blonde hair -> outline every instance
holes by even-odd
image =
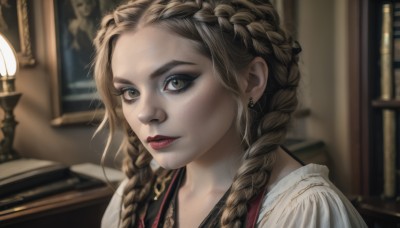
[[[106,114],[98,130],[109,127],[109,136],[105,152],[111,143],[117,127],[124,126],[126,133],[120,149],[126,153],[123,169],[129,180],[125,188],[121,221],[122,227],[134,226],[147,204],[146,200],[155,181],[155,175],[150,167],[151,156],[130,129],[126,121],[118,116],[116,109],[120,104],[112,93],[112,78],[111,65],[112,51],[116,38],[122,33],[136,29],[141,25],[153,24],[167,29],[183,37],[195,42],[197,50],[210,58],[222,85],[236,97],[238,104],[238,125],[245,141],[243,161],[233,181],[230,192],[224,206],[220,223],[222,227],[242,227],[246,218],[249,201],[264,189],[268,181],[275,159],[274,152],[283,141],[293,112],[297,105],[296,89],[300,78],[297,64],[298,58],[292,47],[293,41],[280,26],[279,17],[271,4],[264,0],[169,0],[136,0],[120,6],[112,13],[104,17],[99,31],[95,40],[96,54],[94,73],[98,91],[104,104]],[[246,67],[256,57],[262,57],[269,65],[269,77],[267,87],[263,95],[251,109],[241,102],[241,94],[238,82],[238,72]]]

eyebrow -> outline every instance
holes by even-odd
[[[162,75],[163,74],[167,72],[173,68],[180,65],[195,65],[195,63],[183,61],[175,60],[171,60],[173,61],[168,62],[160,67],[150,74],[150,79],[152,79]],[[124,79],[114,75],[113,82],[130,83],[129,80]]]

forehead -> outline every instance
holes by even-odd
[[[191,61],[195,63],[200,63],[209,59],[201,54],[196,48],[195,42],[178,35],[165,29],[155,26],[146,26],[137,30],[125,32],[119,36],[115,44],[111,61],[112,69],[114,75],[122,75],[130,71],[134,71],[141,72],[147,69],[154,69],[172,60]]]

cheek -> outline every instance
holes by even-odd
[[[234,98],[226,91],[222,88],[219,87],[215,88],[209,88],[206,90],[187,100],[184,107],[183,112],[181,112],[178,119],[185,122],[190,129],[192,131],[201,130],[205,132],[210,131],[217,131],[216,127],[217,128],[222,128],[224,129],[230,126],[235,116],[236,106]]]
[[[127,105],[123,104],[122,107],[122,111],[125,118],[128,123],[133,131],[138,134],[141,126],[141,124],[139,124],[139,121],[137,117],[137,113],[135,111],[136,109],[132,106],[134,105]]]

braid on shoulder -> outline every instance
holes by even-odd
[[[124,158],[123,170],[128,179],[128,181],[123,192],[123,208],[121,218],[121,224],[123,228],[134,227],[140,214],[144,208],[146,208],[147,199],[151,191],[153,184],[153,172],[150,165],[152,158],[149,152],[147,152],[137,137],[130,131],[127,139],[129,143],[126,146],[125,152],[127,156]]]
[[[269,65],[270,71],[270,75],[267,88],[263,96],[257,104],[256,113],[253,117],[254,122],[251,129],[257,129],[252,135],[251,144],[245,154],[242,164],[235,177],[231,188],[231,192],[226,202],[221,221],[222,227],[242,227],[247,213],[247,204],[254,197],[264,189],[268,181],[275,162],[275,152],[285,138],[288,126],[291,119],[291,115],[297,106],[296,88],[299,81],[299,73],[297,63],[298,57],[293,55],[291,47],[291,40],[279,26],[279,20],[272,6],[267,4],[261,5],[252,4],[251,1],[233,1],[236,3],[249,10],[231,16],[230,22],[234,24],[235,34],[240,36],[247,47],[252,48],[256,55],[264,57]],[[244,15],[253,13],[253,15]]]
[[[111,60],[113,46],[117,37],[123,32],[135,27],[139,22],[141,16],[152,1],[150,0],[137,0],[121,6],[111,13],[103,17],[101,25],[94,42],[96,50],[96,58],[94,64],[94,75],[99,94],[103,102],[105,109],[105,116],[100,126],[97,131],[109,126],[110,130],[105,151],[109,148],[113,137],[118,127],[123,126],[125,130],[124,137],[119,150],[125,152],[125,158],[123,164],[123,170],[128,180],[123,192],[122,208],[120,222],[120,227],[126,228],[131,227],[136,227],[138,218],[146,206],[148,197],[151,191],[154,181],[154,175],[150,165],[152,158],[148,151],[147,152],[137,137],[130,129],[127,124],[116,111],[117,107],[120,106],[120,102],[115,98],[112,79]]]

